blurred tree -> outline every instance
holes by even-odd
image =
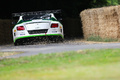
[[[91,6],[94,7],[99,7],[108,6],[119,5],[120,1],[120,0],[92,0],[91,2]]]
[[[20,12],[35,11],[45,10],[62,9],[64,12],[64,16],[67,17],[72,17],[74,18],[79,17],[79,14],[82,10],[90,8],[99,7],[114,5],[116,5],[120,4],[120,0],[71,0],[67,1],[63,0],[19,0],[21,1],[13,0],[3,0],[2,2],[1,0],[0,7],[1,12],[0,14],[0,18],[10,18],[11,14],[11,13],[16,12]],[[5,7],[5,5],[10,5],[9,7]]]
[[[120,0],[92,0],[90,4],[92,8],[93,7],[101,7],[106,6],[119,5],[120,1]]]
[[[108,2],[106,1],[108,0],[92,0],[90,4],[92,8],[93,7],[99,7],[106,6]]]
[[[117,0],[107,0],[107,4],[108,6],[115,5],[119,5],[119,1]]]

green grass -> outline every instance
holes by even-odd
[[[102,38],[99,36],[93,35],[89,37],[88,36],[87,41],[92,41],[105,42],[113,42],[120,41],[118,39],[108,38]]]
[[[118,49],[104,49],[102,50],[88,50],[80,51],[74,52],[76,51],[70,52],[59,53],[47,54],[40,54],[36,56],[26,57],[24,57],[16,59],[5,59],[0,61],[0,80],[120,80],[120,50]]]
[[[11,56],[9,55],[21,54],[23,52],[0,52],[0,57]]]

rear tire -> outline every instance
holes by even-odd
[[[59,36],[54,36],[56,37],[50,37],[50,39],[51,41],[56,43],[63,42],[65,40],[63,38]]]
[[[15,41],[14,46],[18,46],[20,44],[16,42]]]
[[[14,47],[15,46],[23,45],[23,43],[19,41],[17,41],[14,43]]]

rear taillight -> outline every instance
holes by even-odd
[[[17,30],[25,30],[24,26],[19,26],[18,25]]]
[[[52,25],[51,23],[51,28],[57,28],[58,26],[58,24],[57,23],[53,23]]]

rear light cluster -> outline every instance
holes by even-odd
[[[18,31],[23,30],[25,30],[24,26],[18,26],[17,29]]]
[[[52,25],[51,23],[51,28],[57,28],[58,26],[58,24],[57,23],[53,23]]]

